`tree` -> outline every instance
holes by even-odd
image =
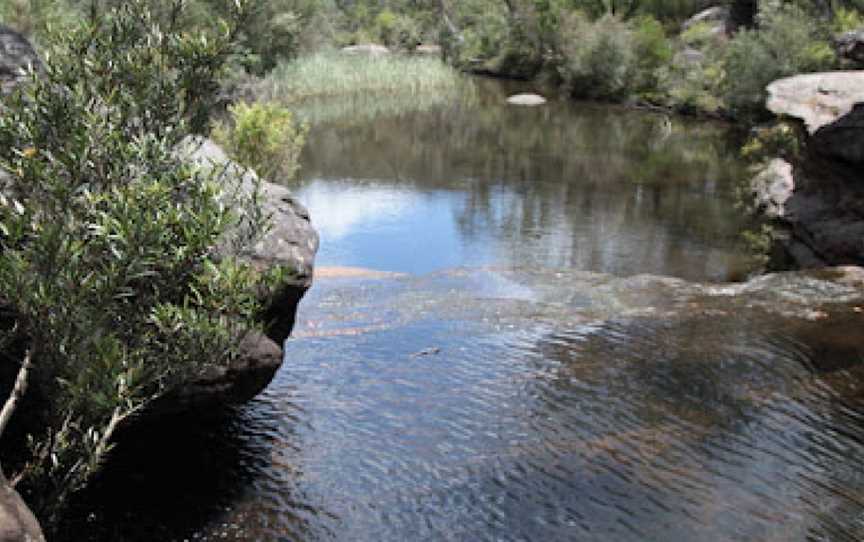
[[[206,133],[226,63],[236,50],[235,43],[249,3],[238,0],[216,31],[205,33],[180,32],[183,1],[172,2],[167,17],[155,17],[144,0],[130,0],[103,14],[95,9],[87,23],[58,39],[45,55],[43,71],[6,99],[0,121],[0,167],[8,174],[0,187],[0,299],[4,315],[2,335],[6,364],[16,350],[21,356],[18,382],[0,415],[0,430],[11,415],[26,384],[37,411],[21,411],[32,421],[28,461],[17,464],[12,483],[23,482],[37,513],[49,526],[58,516],[68,495],[89,480],[105,458],[117,427],[153,401],[213,365],[229,363],[243,334],[256,328],[262,294],[273,283],[241,258],[242,249],[267,227],[255,195],[215,184],[212,176],[180,160],[174,147],[190,133]]]

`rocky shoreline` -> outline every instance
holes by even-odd
[[[773,159],[754,180],[752,187],[758,208],[778,226],[781,233],[778,241],[780,268],[812,268],[828,266],[864,264],[864,71],[848,71],[799,75],[779,80],[769,85],[767,106],[777,117],[793,119],[803,124],[805,135],[805,151],[795,163],[778,158]]]

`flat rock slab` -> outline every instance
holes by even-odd
[[[792,76],[775,81],[767,86],[768,96],[767,107],[772,113],[801,119],[811,135],[821,128],[835,122],[851,112],[855,105],[864,102],[864,70],[857,71],[816,73]]]
[[[544,97],[537,94],[527,93],[522,93],[511,96],[507,98],[507,103],[512,105],[529,106],[538,106],[547,103],[547,101]]]

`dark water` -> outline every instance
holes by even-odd
[[[739,222],[731,208],[731,185],[741,170],[723,128],[673,119],[669,134],[658,116],[595,106],[554,103],[542,109],[513,109],[500,105],[503,90],[493,86],[469,101],[324,124],[311,135],[297,192],[323,235],[319,266],[359,267],[401,274],[335,270],[323,273],[303,303],[293,338],[286,345],[286,363],[267,391],[251,403],[210,422],[153,428],[120,445],[74,531],[76,540],[589,540],[678,541],[701,540],[864,540],[864,290],[825,274],[781,274],[741,285],[706,284],[746,273],[746,261],[736,245]]]

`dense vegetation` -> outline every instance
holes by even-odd
[[[634,100],[686,111],[750,119],[763,115],[763,86],[772,79],[793,73],[844,67],[833,54],[830,40],[838,32],[864,26],[862,0],[762,0],[728,0],[714,4],[703,0],[401,0],[278,0],[260,3],[245,19],[237,40],[247,53],[236,69],[260,75],[291,59],[345,45],[374,42],[408,52],[421,43],[440,43],[448,60],[459,68],[522,78],[541,76],[559,84],[575,97],[621,101]],[[17,27],[28,29],[38,36],[46,26],[80,17],[89,3],[82,0],[11,0],[0,15]],[[188,27],[208,28],[226,12],[222,0],[190,0],[182,23]],[[682,27],[686,18],[711,5],[726,6],[730,14],[727,25],[710,20]],[[297,67],[277,69],[287,84],[299,85]]]
[[[261,273],[243,259],[244,250],[266,229],[256,193],[217,183],[213,176],[179,159],[175,146],[190,134],[206,133],[227,63],[236,53],[237,24],[246,18],[244,2],[230,2],[234,8],[217,28],[206,34],[179,31],[184,12],[179,2],[167,6],[166,11],[152,13],[141,0],[132,0],[110,11],[95,10],[74,27],[43,41],[44,70],[3,100],[0,118],[0,166],[5,173],[0,198],[0,296],[3,318],[4,373],[21,365],[19,382],[30,384],[16,418],[28,420],[28,455],[4,457],[7,472],[49,527],[71,493],[85,484],[104,460],[118,426],[154,401],[212,366],[224,366],[237,355],[242,336],[259,327],[261,303],[279,272]]]
[[[32,365],[30,393],[43,401],[29,459],[15,470],[45,519],[53,518],[69,493],[84,484],[102,462],[117,424],[210,364],[228,364],[242,335],[257,326],[258,299],[273,278],[260,275],[238,258],[248,237],[223,242],[230,230],[258,234],[264,227],[253,198],[227,207],[211,177],[179,161],[173,149],[187,134],[207,134],[227,88],[246,88],[263,104],[233,106],[215,134],[235,157],[269,175],[292,176],[305,133],[285,107],[296,99],[338,93],[440,92],[453,86],[453,74],[439,62],[339,57],[329,49],[373,41],[407,53],[423,43],[440,43],[445,59],[458,68],[520,78],[542,77],[580,98],[641,102],[679,110],[751,120],[764,116],[764,85],[792,73],[848,67],[835,56],[830,43],[835,33],[864,26],[863,0],[732,1],[728,24],[709,20],[683,26],[685,19],[711,4],[695,0],[187,0],[7,0],[0,4],[0,21],[32,36],[45,59],[45,72],[4,102],[0,124],[0,167],[11,175],[0,199],[0,297],[4,301],[5,346],[19,355],[14,364]]]

